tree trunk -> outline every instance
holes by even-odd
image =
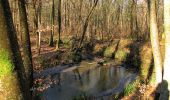
[[[83,31],[80,42],[78,48],[78,49],[82,47],[81,46],[83,42],[87,29],[89,21],[90,18],[93,12],[93,11],[97,5],[98,1],[99,0],[96,0],[93,7],[91,9],[86,19],[83,27]]]
[[[26,100],[30,100],[29,95],[27,94],[29,90],[28,89],[26,86],[26,80],[25,73],[21,57],[17,40],[16,33],[13,22],[12,17],[11,10],[10,12],[9,4],[8,0],[0,0],[0,56],[0,79],[0,99],[3,100],[23,100],[23,98]]]
[[[54,45],[53,37],[54,35],[54,19],[55,15],[54,11],[55,13],[54,9],[55,11],[54,4],[54,0],[52,0],[52,12],[51,21],[51,25],[52,29],[51,30],[50,39],[49,46],[53,47]]]
[[[20,16],[20,20],[21,34],[23,34],[22,37],[22,42],[21,40],[23,49],[23,56],[24,54],[23,58],[23,62],[25,70],[26,76],[29,86],[30,89],[32,87],[33,79],[33,71],[32,58],[31,47],[30,42],[30,38],[28,26],[27,17],[25,4],[25,0],[18,0],[19,10]]]
[[[38,44],[37,51],[38,49],[38,54],[40,54],[41,50],[41,16],[42,4],[42,0],[39,0],[38,4],[39,2],[38,9],[38,13],[37,11],[38,15],[38,29],[37,36],[38,34],[37,39]]]
[[[154,60],[154,64],[156,73],[156,81],[155,85],[157,86],[158,84],[162,82],[162,60],[161,56],[159,43],[158,30],[156,16],[156,8],[155,10],[156,6],[156,2],[155,0],[151,0],[150,13],[150,35],[152,48]]]
[[[58,40],[56,48],[57,49],[61,48],[60,47],[61,42],[62,44],[61,37],[61,27],[62,29],[61,24],[61,0],[58,0]]]
[[[41,0],[35,1],[37,0],[33,1],[34,16],[34,23],[35,27],[36,39],[36,45],[38,54],[40,54],[41,48],[41,32],[40,28],[41,22],[41,15],[42,5],[42,1]]]
[[[170,91],[170,73],[169,75],[170,71],[170,60],[169,62],[170,58],[170,0],[164,0],[164,26],[165,40],[165,52],[164,67],[164,71],[163,80],[167,81],[168,85],[168,91]]]

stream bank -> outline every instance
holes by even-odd
[[[132,82],[132,84],[134,79],[133,77],[137,78],[139,81],[138,83],[146,83],[151,82],[147,80],[150,79],[155,79],[147,76],[154,76],[148,74],[150,70],[153,71],[153,62],[150,44],[149,42],[137,42],[129,39],[125,39],[121,40],[117,39],[116,40],[111,42],[112,43],[95,43],[95,45],[87,42],[84,46],[82,50],[78,55],[74,53],[74,52],[67,49],[63,49],[49,53],[45,54],[39,56],[39,60],[38,64],[42,67],[41,70],[37,69],[35,70],[34,77],[49,81],[50,80],[50,85],[45,85],[48,88],[43,88],[44,86],[41,84],[37,83],[40,84],[34,87],[40,87],[42,86],[42,89],[40,88],[39,96],[47,99],[44,100],[50,100],[52,99],[48,99],[48,95],[55,94],[54,97],[58,93],[62,95],[63,91],[60,93],[56,91],[56,88],[50,88],[53,87],[57,87],[59,88],[68,87],[69,90],[73,88],[66,85],[67,82],[72,82],[74,88],[78,90],[76,90],[72,93],[80,94],[75,96],[73,94],[70,98],[70,100],[76,98],[86,97],[95,97],[93,98],[104,97],[105,97],[106,94],[106,98],[110,97],[113,98],[113,94],[117,93],[117,90],[121,90],[120,94],[121,93],[126,89],[129,89],[128,85],[128,84]],[[117,85],[113,86],[114,82],[109,83],[109,88],[106,88],[108,87],[104,85],[104,90],[100,91],[96,90],[95,92],[90,92],[90,88],[89,90],[82,90],[82,87],[84,87],[79,85],[88,83],[84,81],[83,82],[84,78],[90,77],[97,80],[97,82],[92,84],[99,84],[100,80],[102,80],[101,77],[97,78],[98,77],[92,73],[100,73],[101,70],[103,74],[110,73],[116,73],[114,70],[121,69],[122,71],[122,67],[125,71],[129,70],[133,70],[133,71],[129,73],[133,74],[129,76],[124,73],[121,78],[117,78],[113,76],[108,76],[116,78],[114,79],[107,78],[111,81],[116,79]],[[128,93],[133,93],[136,91],[130,89],[131,92],[128,91]],[[120,85],[123,81],[125,84],[127,79],[127,84]],[[45,83],[49,84],[49,83],[44,81],[39,83]],[[96,85],[93,87],[95,91]],[[117,76],[122,73],[117,73]],[[107,84],[107,81],[102,84]],[[119,89],[118,88],[119,86],[123,87]],[[67,91],[67,89],[66,88],[62,89]],[[79,90],[80,90],[82,91],[77,92],[75,92]],[[104,68],[107,71],[103,71]],[[135,88],[137,84],[133,86]],[[49,91],[53,91],[55,93],[53,93]],[[108,75],[104,75],[103,77],[105,76],[106,77]],[[91,74],[92,72],[91,76],[88,75]],[[98,76],[102,76],[102,74],[100,75]],[[61,100],[63,100],[62,98],[61,96]],[[90,47],[91,49],[88,48]],[[41,75],[43,76],[38,76]],[[86,86],[89,87],[91,86]],[[80,99],[75,99],[78,100]]]

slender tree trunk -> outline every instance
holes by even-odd
[[[133,0],[132,1],[128,1],[131,3],[132,2],[131,6],[130,11],[130,15],[131,13],[130,18],[130,33],[132,36],[133,37],[134,36],[134,32],[133,27],[134,29],[133,20],[134,20],[133,15],[134,11],[133,13],[134,5]]]
[[[54,35],[54,19],[55,15],[54,11],[55,13],[54,9],[55,11],[54,4],[54,0],[52,2],[52,10],[51,23],[51,28],[52,26],[50,37],[50,43],[49,44],[52,48],[54,45],[53,37]]]
[[[67,25],[70,29],[71,24],[69,23],[71,23],[70,18],[71,14],[70,16],[70,11],[71,7],[68,1],[67,2],[67,6],[68,12],[67,17],[68,17],[67,21]]]
[[[66,26],[67,28],[67,1],[65,1],[64,6],[64,14],[65,12],[64,16],[64,20],[65,32],[67,30]]]
[[[36,42],[37,50],[38,54],[40,54],[41,48],[41,28],[40,30],[41,26],[40,28],[41,24],[41,13],[42,5],[42,1],[40,0],[38,1],[36,2],[35,0],[34,4],[35,16],[35,17],[34,21],[36,26]],[[37,6],[39,7],[36,7]]]
[[[38,33],[39,27],[39,21],[38,23],[39,17],[39,3],[38,5],[36,1],[33,1],[34,15],[34,32],[36,35],[36,44],[37,50],[39,53],[39,48],[38,50],[39,46],[39,31]],[[38,6],[38,7],[37,8],[37,6]]]
[[[146,13],[146,23],[145,24],[146,28],[145,26],[146,39],[147,41],[150,37],[149,30],[150,28],[150,24],[149,26],[150,22],[149,19],[150,21],[150,13],[148,13],[150,10],[150,0],[144,0],[147,6]]]
[[[41,0],[35,1],[37,0],[33,1],[34,14],[34,18],[35,32],[33,33],[36,33],[36,45],[38,54],[40,54],[41,48],[41,32],[40,28],[41,22],[41,15],[42,5],[42,1]]]
[[[24,54],[23,58],[23,62],[25,70],[26,76],[29,86],[30,89],[32,87],[33,79],[33,71],[32,58],[31,47],[30,42],[30,38],[28,26],[27,17],[25,4],[25,0],[18,0],[19,10],[20,16],[20,20],[21,34],[23,34],[22,37],[23,38],[21,42],[22,42],[23,52],[23,56]]]
[[[36,7],[36,3],[34,1],[33,3],[34,15],[34,20],[33,18],[34,25],[34,29],[33,33],[37,33],[38,27],[38,21],[37,20],[38,16]],[[37,45],[37,40],[36,42],[36,47]]]
[[[3,100],[21,100],[26,99],[24,100],[29,100],[29,95],[27,94],[29,90],[26,85],[27,85],[26,82],[25,72],[22,61],[17,40],[16,32],[14,26],[12,18],[12,15],[9,7],[9,3],[8,0],[0,0],[0,56],[1,54],[0,59],[0,91],[1,91],[0,95],[0,99]]]
[[[159,43],[158,30],[156,16],[156,8],[155,10],[156,6],[156,0],[151,0],[150,3],[151,1],[150,5],[151,3],[150,10],[150,35],[152,47],[153,55],[154,59],[154,63],[156,74],[156,86],[160,83],[162,82],[162,60],[161,56]]]
[[[87,29],[90,18],[93,12],[93,11],[97,5],[98,1],[99,0],[96,0],[93,7],[91,9],[86,19],[83,27],[83,31],[80,42],[78,48],[78,49],[82,47],[81,46],[83,42]]]
[[[38,44],[37,47],[38,45],[37,49],[39,55],[41,51],[41,26],[40,28],[41,24],[41,15],[39,15],[38,18],[38,25],[37,38],[37,43]]]
[[[37,21],[38,27],[36,28],[38,28],[37,32],[36,36],[37,34],[37,50],[39,55],[41,51],[41,15],[42,5],[42,1],[40,0],[38,2],[37,15]]]
[[[168,86],[168,91],[170,91],[170,73],[169,75],[170,71],[170,60],[169,62],[170,58],[170,0],[164,0],[164,26],[165,40],[165,52],[164,67],[164,73],[163,78],[166,82],[167,80]],[[170,100],[170,97],[169,98]]]
[[[62,44],[61,37],[61,27],[62,29],[61,24],[61,0],[58,0],[58,40],[56,48],[57,49],[61,48],[60,47],[61,42]]]

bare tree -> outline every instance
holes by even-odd
[[[158,29],[156,17],[156,0],[151,0],[150,3],[151,7],[150,5],[150,36],[151,40],[152,48],[154,59],[154,63],[156,74],[156,86],[162,82],[162,60],[160,51],[159,42]]]
[[[98,1],[99,0],[95,0],[95,2],[88,15],[85,21],[83,28],[83,30],[80,42],[78,48],[81,48],[81,46],[83,42],[87,29],[90,18],[93,12],[93,11],[97,5]]]
[[[51,27],[52,27],[50,36],[50,40],[49,44],[52,48],[54,45],[54,40],[53,42],[54,32],[54,22],[55,12],[54,14],[55,11],[54,0],[52,0],[52,9],[51,22]]]

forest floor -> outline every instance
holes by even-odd
[[[51,47],[47,44],[43,43],[41,45],[41,50],[40,55],[38,54],[37,50],[36,45],[32,46],[32,56],[33,54],[32,58],[33,56],[34,71],[40,70],[44,70],[40,68],[42,67],[38,65],[38,56],[42,55],[45,54],[47,55],[48,53],[48,57],[49,56],[53,55],[50,53],[55,52],[55,47]]]

